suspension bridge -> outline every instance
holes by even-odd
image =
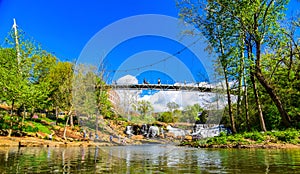
[[[207,92],[211,92],[215,89],[217,88],[213,87],[209,87],[206,85],[201,85],[200,83],[192,84],[176,84],[178,83],[172,84],[148,84],[142,83],[144,84],[109,84],[108,86],[113,89],[126,90],[153,90],[172,91],[192,91]]]

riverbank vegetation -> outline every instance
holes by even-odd
[[[291,147],[288,145],[298,145],[300,142],[300,133],[298,130],[294,129],[288,129],[286,130],[282,131],[278,131],[256,132],[258,131],[239,133],[230,135],[226,135],[223,131],[220,135],[220,136],[204,139],[193,141],[184,141],[181,145],[196,147],[222,147],[226,148],[228,147],[233,148],[231,147],[240,148],[250,148],[261,147],[270,148],[277,147],[286,148]]]
[[[198,28],[209,43],[209,48],[217,57],[216,67],[221,79],[224,83],[227,99],[227,105],[222,122],[226,125],[230,126],[233,133],[248,131],[258,131],[283,130],[289,128],[300,129],[300,107],[299,103],[300,93],[300,41],[299,37],[300,27],[300,19],[296,11],[293,16],[286,17],[287,8],[289,1],[285,0],[273,1],[274,0],[252,1],[232,1],[228,0],[212,1],[184,1],[178,0],[177,4],[180,11],[180,15],[183,20]],[[234,98],[230,96],[235,96],[236,102],[233,102]]]

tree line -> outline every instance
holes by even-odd
[[[44,50],[38,45],[31,41],[26,39],[20,35],[19,37],[19,45],[15,44],[14,39],[14,34],[12,37],[7,39],[8,46],[4,48],[0,48],[0,103],[2,108],[0,121],[4,124],[0,125],[2,129],[20,129],[24,124],[24,120],[29,119],[34,115],[44,113],[48,115],[55,115],[57,120],[59,112],[64,112],[68,119],[67,121],[73,126],[73,116],[80,114],[90,117],[96,114],[104,114],[108,117],[113,116],[113,112],[111,108],[111,104],[108,100],[108,89],[104,88],[104,82],[102,77],[94,71],[87,73],[83,71],[86,69],[94,69],[91,67],[87,68],[82,65],[77,66],[85,68],[76,68],[75,62],[65,62],[61,61],[52,54]],[[93,99],[87,100],[89,92],[88,87],[83,85],[91,76],[95,79],[93,82]],[[91,102],[95,103],[94,107],[92,112],[86,112],[80,108],[91,106]],[[75,81],[77,86],[74,91]],[[103,90],[95,90],[100,87]],[[99,108],[99,112],[95,111]],[[81,100],[79,104],[79,97]]]
[[[300,90],[300,50],[299,46],[300,42],[299,38],[300,18],[295,17],[287,18],[285,14],[289,0],[261,0],[257,1],[241,0],[237,1],[225,0],[219,0],[213,1],[207,0],[178,0],[177,5],[179,9],[181,18],[199,29],[209,44],[209,49],[217,55],[217,60],[216,64],[217,70],[222,75],[226,85],[227,102],[226,115],[223,120],[224,123],[228,123],[234,133],[238,131],[253,130],[258,130],[265,131],[273,129],[283,129],[293,127],[300,128],[300,108],[299,104]],[[228,83],[233,81],[236,82],[237,94],[237,102],[233,104],[231,96],[231,87]]]

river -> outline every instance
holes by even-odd
[[[200,149],[174,146],[170,145],[155,145],[127,146],[99,147],[77,147],[59,148],[51,147],[47,148],[43,147],[11,148],[0,147],[0,173],[123,173],[216,173],[281,173],[300,173],[300,149]]]

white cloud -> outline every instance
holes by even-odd
[[[199,97],[198,92],[192,92],[172,91],[160,91],[152,95],[146,95],[139,99],[140,100],[147,100],[151,102],[153,106],[155,111],[159,112],[166,111],[167,109],[167,103],[171,102],[175,102],[176,103],[180,106],[180,109],[182,109],[187,106],[189,105],[193,105],[197,103],[199,103]]]
[[[131,75],[128,75],[124,76],[120,78],[117,80],[117,84],[124,84],[122,85],[127,84],[138,84],[138,79],[135,77]]]

